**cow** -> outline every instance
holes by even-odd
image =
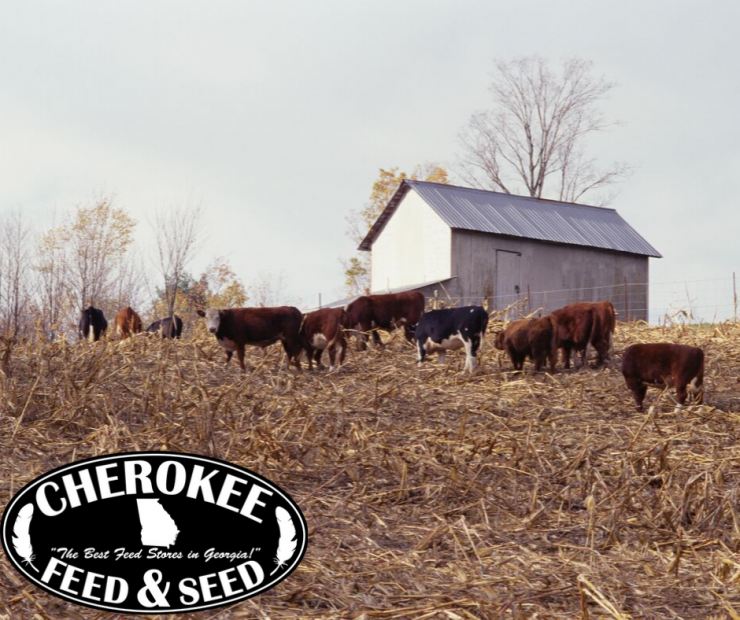
[[[147,333],[159,333],[162,338],[175,338],[180,339],[183,327],[183,320],[178,316],[174,314],[174,328],[173,325],[173,321],[170,317],[166,317],[153,322],[147,329]]]
[[[511,322],[504,330],[496,333],[495,347],[508,353],[515,370],[522,370],[525,360],[528,356],[533,360],[536,372],[540,371],[543,366],[549,361],[550,373],[554,372],[558,353],[558,325],[557,320],[552,314],[541,318],[522,319]]]
[[[427,354],[437,352],[439,363],[445,363],[446,350],[465,348],[466,354],[465,369],[471,373],[475,372],[476,357],[482,343],[488,322],[488,315],[484,308],[478,306],[433,310],[422,315],[414,331],[418,352],[418,365],[422,364]]]
[[[410,343],[413,339],[413,329],[424,312],[425,300],[423,293],[416,291],[410,291],[402,293],[360,296],[345,307],[349,328],[359,331],[360,343],[360,350],[366,350],[368,337],[367,332],[372,331],[373,342],[377,346],[382,346],[382,341],[377,331],[378,327],[387,331],[403,326],[406,338]]]
[[[131,337],[134,334],[142,332],[142,321],[138,314],[128,305],[117,313],[115,318],[116,332],[121,340]]]
[[[324,368],[321,360],[324,350],[328,351],[330,363],[330,371],[335,370],[336,352],[339,347],[338,367],[343,364],[347,345],[344,330],[347,326],[347,316],[345,310],[341,308],[324,308],[305,314],[301,328],[301,340],[307,356],[310,370],[313,370],[313,360],[319,369]]]
[[[615,331],[616,323],[616,312],[613,305],[610,301],[603,301],[601,302],[582,302],[571,304],[568,308],[574,307],[593,308],[598,315],[599,323],[598,328],[600,331],[597,337],[593,338],[592,344],[596,350],[599,357],[596,364],[600,365],[608,358],[613,345],[613,335]]]
[[[573,350],[581,354],[581,366],[585,366],[589,343],[596,349],[598,356],[598,364],[602,364],[607,354],[609,345],[602,329],[600,313],[589,303],[574,303],[552,312],[558,322],[558,341],[563,353],[564,368],[570,368],[571,356]]]
[[[90,305],[87,309],[82,310],[78,326],[78,335],[80,340],[87,339],[91,342],[97,342],[106,331],[108,324],[102,311]]]
[[[228,309],[208,308],[205,312],[198,309],[197,314],[206,319],[207,329],[216,336],[218,343],[225,350],[227,364],[236,350],[242,372],[246,370],[244,362],[245,345],[265,347],[281,341],[286,354],[286,368],[291,360],[300,372],[300,354],[302,350],[300,331],[303,315],[297,308],[290,306],[276,307],[242,308]]]
[[[627,386],[633,395],[638,411],[642,411],[648,385],[655,385],[663,387],[675,386],[679,406],[686,402],[689,391],[697,397],[697,402],[702,403],[703,397],[704,351],[697,347],[667,343],[652,343],[650,344],[635,344],[627,348],[623,356],[622,371]]]

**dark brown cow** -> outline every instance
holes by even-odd
[[[581,355],[581,366],[585,365],[587,355],[588,345],[591,344],[597,351],[599,364],[603,363],[608,351],[608,340],[604,340],[604,335],[601,325],[600,314],[591,303],[575,303],[556,310],[552,314],[557,318],[559,345],[563,353],[564,368],[569,369],[573,349]]]
[[[309,369],[313,370],[313,360],[319,369],[324,368],[321,359],[324,350],[328,351],[330,363],[330,372],[335,369],[336,351],[339,347],[339,355],[338,366],[342,365],[345,357],[347,342],[343,331],[347,325],[347,316],[345,310],[341,308],[326,308],[307,313],[304,317],[301,329],[301,341],[309,361]]]
[[[142,321],[138,314],[129,306],[128,306],[119,311],[115,318],[116,332],[121,340],[131,337],[134,334],[142,332]]]
[[[679,404],[684,405],[690,390],[697,398],[698,402],[702,402],[703,394],[704,355],[702,348],[668,343],[653,343],[651,344],[636,344],[627,348],[623,357],[622,370],[627,386],[631,390],[639,411],[643,411],[643,403],[648,385],[667,386],[675,386]]]
[[[600,332],[596,338],[592,338],[593,342],[591,342],[599,356],[597,364],[601,365],[608,357],[613,343],[613,335],[615,331],[616,323],[616,312],[613,305],[610,301],[604,301],[600,302],[583,302],[572,304],[568,307],[580,306],[581,307],[591,307],[597,312],[599,319],[599,326]]]
[[[349,327],[360,332],[360,349],[365,350],[368,337],[367,332],[372,331],[373,340],[375,345],[383,345],[377,330],[382,329],[388,331],[403,326],[406,338],[409,342],[413,340],[415,326],[424,312],[425,302],[424,295],[416,290],[402,293],[363,296],[356,299],[345,308]]]
[[[262,347],[266,347],[280,341],[283,345],[286,355],[286,367],[292,361],[298,370],[302,370],[299,359],[302,348],[300,338],[300,331],[303,315],[297,308],[290,306],[276,307],[242,308],[220,310],[216,308],[209,308],[204,312],[198,309],[197,314],[206,319],[206,325],[209,331],[214,334],[226,353],[228,363],[236,350],[241,369],[245,370],[244,358],[246,345]]]
[[[557,320],[552,314],[541,318],[515,320],[508,325],[506,329],[496,334],[495,345],[497,349],[506,351],[509,355],[515,370],[522,370],[526,357],[532,358],[537,373],[549,361],[550,372],[554,372],[557,359],[558,347],[558,325]]]

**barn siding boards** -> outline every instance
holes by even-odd
[[[444,280],[451,277],[451,230],[426,202],[416,192],[410,192],[399,205],[392,217],[386,224],[374,242],[372,248],[371,290],[378,293],[411,284],[429,282],[433,280]]]
[[[541,306],[546,313],[570,303],[611,299],[622,319],[626,317],[623,286],[626,277],[628,283],[630,318],[647,320],[649,274],[647,257],[601,250],[553,244],[527,240],[505,238],[490,234],[455,230],[452,236],[452,269],[457,278],[453,281],[455,296],[463,298],[463,303],[481,303],[483,298],[496,296],[497,251],[520,252],[519,266],[520,294],[491,300],[495,309],[502,309],[518,300],[524,302],[528,290],[533,295],[529,305],[533,311]],[[550,291],[551,295],[540,295],[541,291]]]

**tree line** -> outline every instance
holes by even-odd
[[[192,273],[191,264],[201,250],[204,237],[204,212],[201,206],[186,205],[157,211],[149,225],[154,242],[147,258],[134,241],[142,226],[111,196],[103,196],[54,216],[41,228],[19,208],[0,214],[0,339],[42,339],[50,341],[63,337],[75,338],[80,311],[90,305],[100,308],[111,319],[120,308],[130,305],[147,321],[177,314],[188,322],[194,318],[195,310],[209,306],[238,307],[248,305],[276,305],[285,301],[285,278],[281,275],[261,273],[249,287],[237,276],[226,258],[216,256],[200,274]]]

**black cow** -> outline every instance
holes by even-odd
[[[108,324],[102,311],[96,308],[91,305],[86,309],[82,311],[78,325],[79,331],[79,340],[88,339],[92,342],[97,342],[107,329]]]
[[[173,328],[173,320],[169,317],[157,320],[150,325],[147,330],[148,333],[160,333],[162,338],[175,338],[180,339],[183,327],[183,321],[179,316],[175,315],[174,318],[174,330]]]
[[[418,351],[418,364],[422,363],[428,353],[438,353],[438,362],[444,363],[446,350],[465,348],[466,354],[465,368],[472,373],[475,371],[475,362],[477,353],[481,345],[488,324],[488,314],[481,306],[471,306],[468,307],[434,310],[422,315],[415,330],[415,335]]]

